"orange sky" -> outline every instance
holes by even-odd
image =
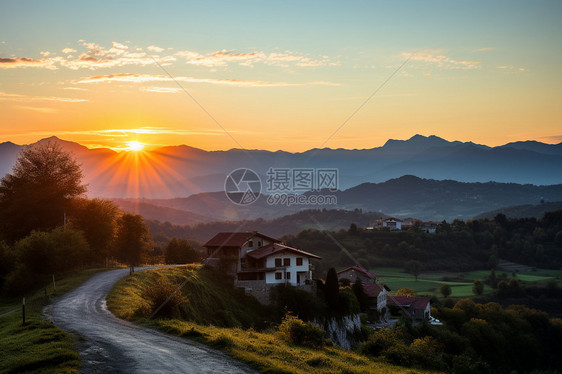
[[[125,149],[130,141],[144,142],[146,148],[183,144],[208,150],[237,148],[300,151],[316,147],[369,148],[380,146],[389,138],[406,139],[416,134],[437,135],[448,140],[471,141],[492,146],[529,139],[550,143],[562,142],[562,75],[560,71],[562,28],[556,17],[562,7],[559,2],[544,1],[539,5],[516,1],[482,6],[434,2],[446,6],[426,7],[412,0],[396,5],[380,2],[334,3],[324,9],[319,2],[259,5],[243,1],[235,6],[226,2],[175,4],[168,7],[140,2],[133,10],[125,4],[70,5],[66,2],[38,3],[33,8],[19,2],[3,5],[0,26],[0,140],[24,144],[53,135],[89,146]]]

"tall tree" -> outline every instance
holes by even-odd
[[[357,278],[356,282],[352,285],[352,289],[359,303],[360,307],[362,311],[366,311],[368,309],[369,305],[369,299],[367,295],[364,290],[363,284],[361,278],[357,277]]]
[[[333,267],[328,270],[324,290],[326,303],[334,310],[337,310],[339,298],[339,285],[338,278],[336,270]]]
[[[106,257],[110,254],[112,245],[115,238],[118,215],[120,214],[120,210],[112,201],[100,199],[77,199],[74,205],[70,222],[71,226],[83,232],[85,238],[90,246],[90,250],[87,256],[86,261],[90,263],[96,263],[100,264],[104,262]]]
[[[441,285],[440,289],[439,289],[442,295],[446,298],[450,296],[452,292],[451,287],[449,284],[445,284]]]
[[[405,270],[409,273],[413,275],[414,275],[416,282],[417,280],[422,268],[422,264],[419,261],[413,260],[409,261],[405,264]]]
[[[131,272],[134,272],[134,267],[140,265],[145,254],[149,251],[151,243],[151,238],[148,229],[143,220],[143,217],[139,215],[128,214],[124,214],[117,220],[117,234],[115,244],[116,253],[119,259],[131,267]]]
[[[474,294],[478,296],[482,295],[482,294],[484,290],[484,283],[480,280],[474,280],[472,290]]]
[[[33,230],[48,231],[63,225],[65,212],[69,210],[72,200],[86,192],[86,186],[82,184],[82,170],[71,154],[63,150],[57,143],[50,142],[45,144],[37,145],[25,148],[20,154],[13,169],[12,174],[6,174],[0,182],[0,232],[8,241],[13,242],[26,236]]]
[[[165,262],[168,264],[183,264],[196,262],[200,260],[200,255],[198,251],[193,248],[190,242],[184,239],[179,239],[174,237],[170,241],[164,250]]]

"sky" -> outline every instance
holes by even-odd
[[[134,140],[149,149],[184,144],[207,150],[225,150],[234,148],[300,151],[321,147],[359,149],[382,146],[388,139],[407,139],[416,134],[436,135],[449,140],[469,141],[494,146],[521,140],[535,140],[550,143],[562,143],[562,22],[562,1],[236,1],[111,1],[81,2],[59,1],[0,1],[0,141],[28,144],[52,135],[91,147],[127,148]]]

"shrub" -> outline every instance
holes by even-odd
[[[144,298],[148,299],[151,308],[150,309],[151,314],[159,317],[170,318],[177,314],[179,305],[188,300],[182,295],[181,290],[167,278],[160,278],[151,286],[145,289],[143,296]]]
[[[309,322],[304,322],[294,315],[288,314],[284,317],[283,321],[279,327],[280,337],[289,343],[303,346],[314,347],[320,347],[324,346],[325,334],[324,330]]]

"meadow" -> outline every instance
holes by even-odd
[[[450,297],[471,297],[475,295],[472,290],[473,280],[485,280],[490,273],[488,270],[481,270],[466,272],[444,272],[440,271],[430,272],[424,272],[419,275],[417,281],[413,275],[406,272],[402,268],[392,267],[379,267],[370,269],[370,271],[377,275],[380,281],[391,288],[391,295],[401,288],[410,288],[414,290],[418,296],[430,296],[442,297],[439,291],[439,287],[444,284],[449,284],[452,290]],[[523,273],[515,273],[515,278],[526,284],[540,285],[544,285],[550,280],[555,279],[559,285],[562,284],[562,270],[538,269],[532,271]],[[505,276],[508,280],[513,277],[513,273],[501,271],[496,271],[496,277],[500,279]],[[483,294],[491,294],[494,290],[486,285]]]

